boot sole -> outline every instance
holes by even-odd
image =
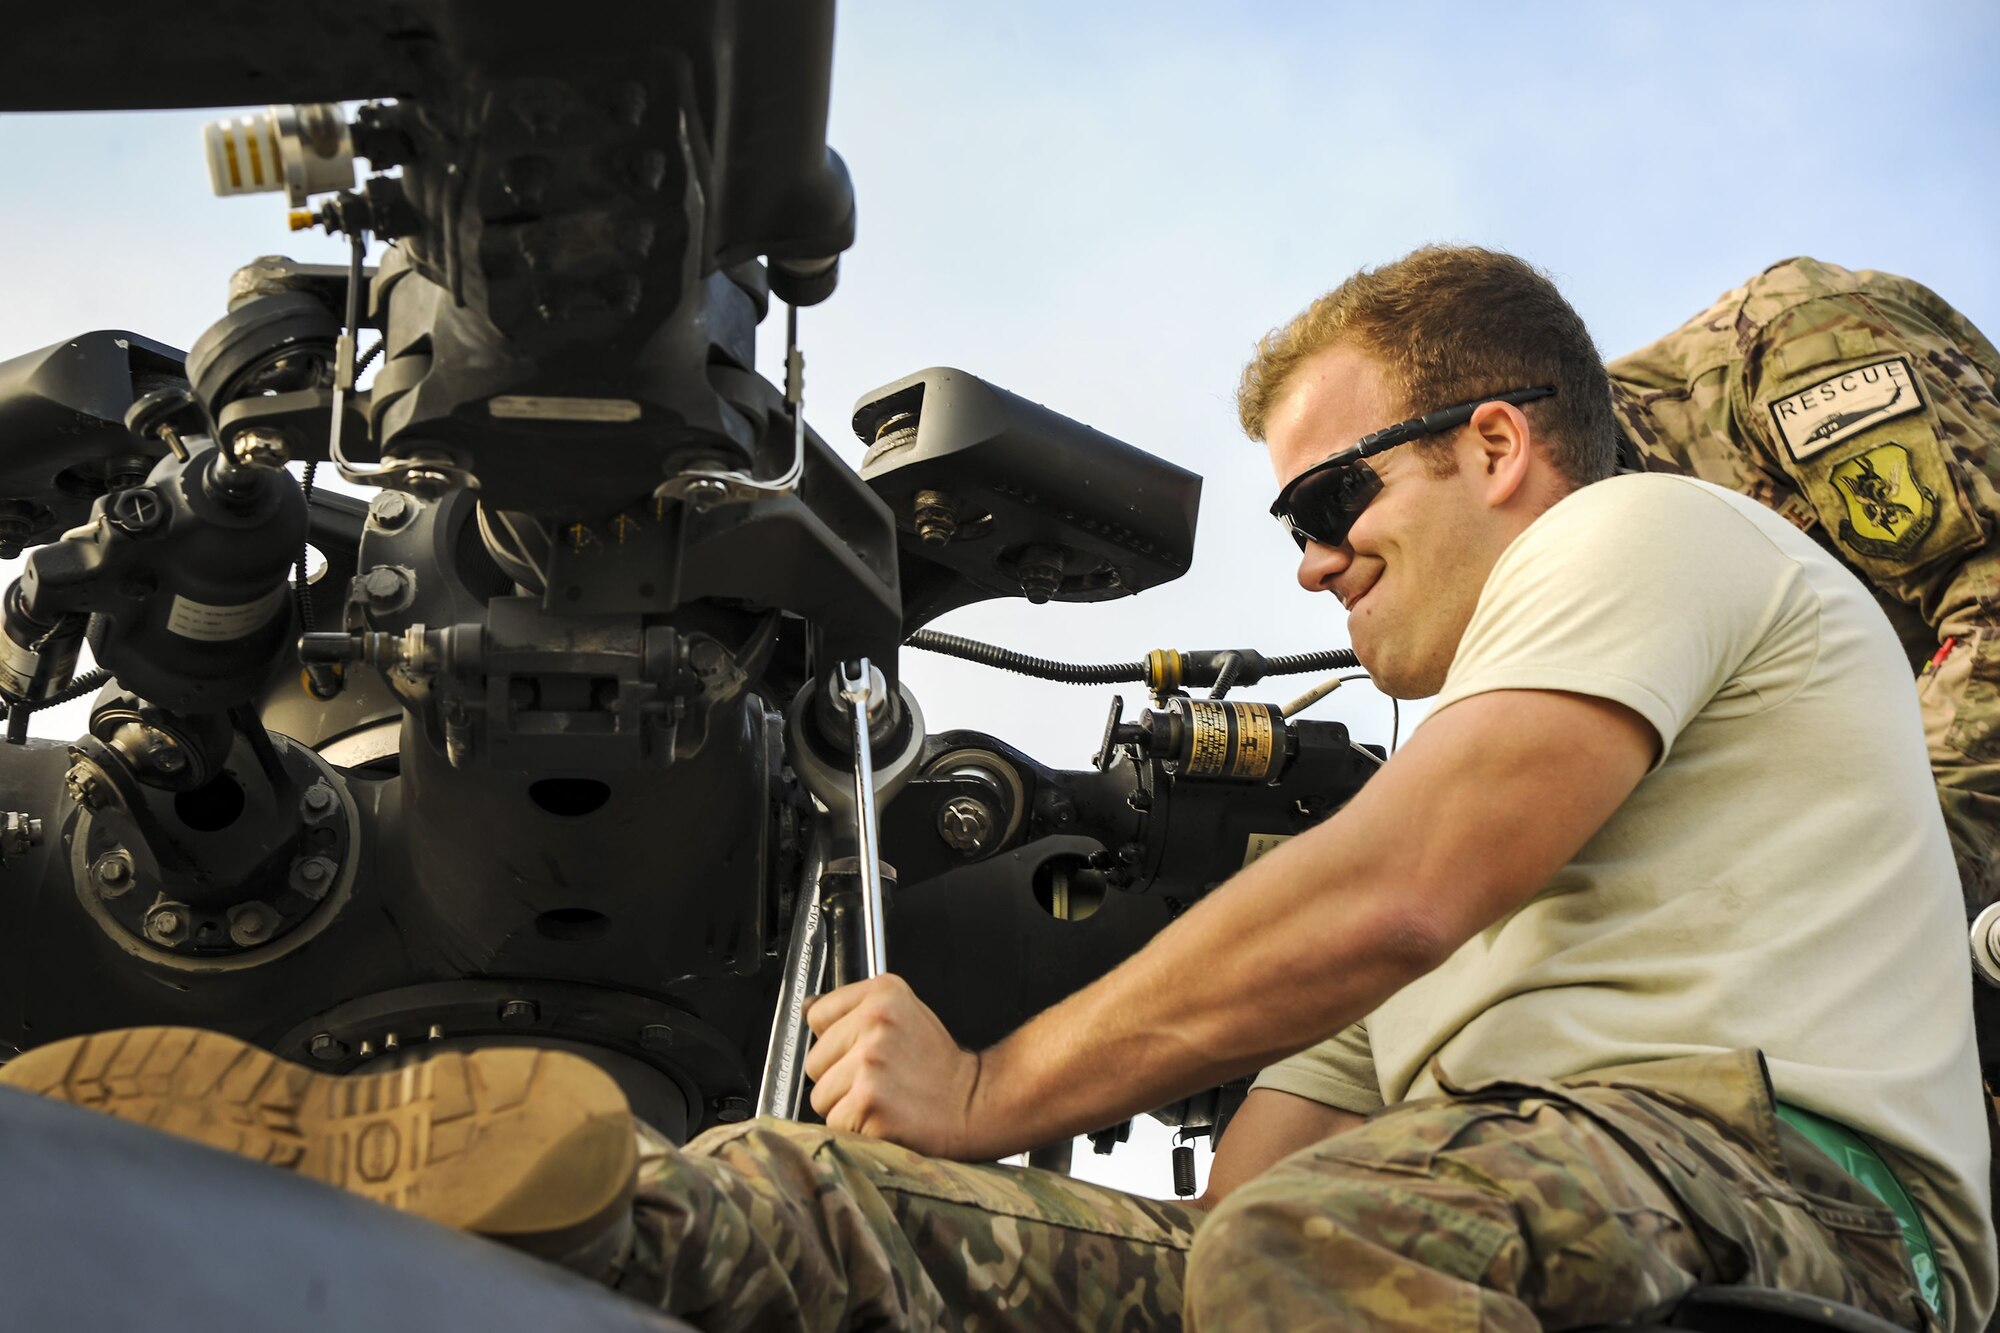
[[[526,1049],[448,1052],[390,1072],[341,1076],[316,1072],[225,1035],[191,1028],[154,1027],[65,1039],[32,1050],[0,1067],[0,1082],[110,1114],[320,1181],[440,1223],[482,1233],[537,1251],[563,1247],[622,1216],[631,1197],[637,1147],[627,1103],[614,1081],[590,1061],[567,1053]]]

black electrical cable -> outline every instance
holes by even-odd
[[[1212,700],[1222,700],[1233,686],[1241,672],[1242,660],[1236,653],[1229,653],[1226,658],[1208,697]]]
[[[1270,658],[1264,664],[1263,673],[1265,677],[1324,671],[1337,671],[1360,666],[1359,660],[1351,650],[1342,649]]]
[[[1072,664],[1039,658],[957,635],[922,629],[906,639],[905,645],[1033,677],[1066,683],[1090,685],[1148,681],[1147,663]],[[1341,670],[1360,665],[1352,651],[1342,649],[1264,659],[1261,677]]]
[[[65,689],[45,699],[18,702],[6,708],[7,743],[20,744],[26,742],[29,719],[35,712],[74,700],[92,692],[112,678],[111,671],[99,668],[77,678]]]
[[[1071,664],[1035,657],[998,646],[943,632],[920,630],[904,641],[908,646],[1038,678],[1072,684],[1107,684],[1144,681],[1149,677],[1145,662],[1101,664]]]
[[[308,590],[308,566],[309,542],[302,542],[296,561],[294,591],[297,610],[302,632],[311,633],[315,628]],[[307,461],[304,468],[301,490],[309,512],[312,498],[317,465],[317,461]]]
[[[1390,749],[1390,754],[1393,755],[1398,747],[1400,727],[1400,712],[1398,699],[1394,696],[1389,696],[1392,707],[1392,735]]]

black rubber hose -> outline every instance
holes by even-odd
[[[1263,674],[1267,676],[1302,674],[1313,672],[1351,669],[1360,666],[1357,656],[1350,650],[1343,649],[1271,658],[1266,661]]]
[[[1035,657],[987,643],[937,631],[920,630],[905,641],[908,646],[1038,678],[1074,684],[1105,684],[1146,681],[1147,669],[1145,662],[1103,664],[1070,664]]]
[[[1090,685],[1148,681],[1150,675],[1145,661],[1102,664],[1074,664],[1039,658],[987,643],[937,631],[920,630],[905,641],[908,646],[1038,678],[1066,683]],[[1240,658],[1232,683],[1248,684],[1272,676],[1350,669],[1360,665],[1351,650],[1342,649],[1264,659],[1252,670],[1246,670]],[[1188,684],[1200,684],[1199,672],[1189,672]]]

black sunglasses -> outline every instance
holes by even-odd
[[[1556,395],[1556,387],[1545,386],[1483,396],[1476,400],[1436,410],[1377,431],[1296,476],[1282,489],[1270,510],[1303,551],[1311,541],[1337,547],[1345,541],[1354,522],[1382,488],[1380,478],[1363,460],[1409,441],[1447,431],[1465,424],[1480,406],[1491,401],[1519,405]]]

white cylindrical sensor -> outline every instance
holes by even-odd
[[[271,107],[250,114],[213,121],[203,126],[203,138],[213,191],[220,196],[285,190],[293,207],[303,205],[309,196],[351,188],[355,182],[352,136],[342,108],[335,102]]]

